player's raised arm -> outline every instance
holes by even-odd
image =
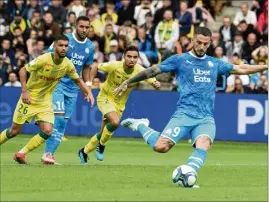
[[[268,66],[266,65],[253,65],[245,64],[242,64],[238,65],[234,65],[232,70],[231,73],[232,74],[238,74],[242,75],[255,73],[257,72],[261,72],[267,70],[268,70]]]

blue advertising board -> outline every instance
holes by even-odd
[[[236,94],[216,94],[215,115],[217,129],[216,140],[239,141],[264,142],[268,142],[267,122],[268,118],[267,114],[268,96],[264,95],[244,94],[240,95]],[[176,108],[178,96],[178,92],[152,91],[133,91],[130,96],[123,117],[124,118],[130,117],[135,118],[148,118],[150,121],[150,126],[156,130],[161,131],[165,127]],[[83,98],[81,94],[78,97],[76,108],[69,122],[66,130],[66,134],[78,136],[83,136],[92,135],[99,131],[102,117],[96,105],[91,108],[89,104]],[[20,94],[20,88],[12,88],[0,87],[0,130],[10,127],[14,110]],[[120,127],[113,136],[128,137],[140,137],[140,135],[136,132]],[[33,134],[38,132],[38,128],[33,122],[29,124],[25,124],[22,133]],[[94,90],[94,96],[98,94],[99,90]]]

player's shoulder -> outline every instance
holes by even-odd
[[[48,52],[46,53],[45,53],[37,57],[36,60],[46,61],[50,61],[51,56],[52,58],[51,54],[53,53]]]
[[[66,33],[68,34],[63,34],[70,40],[74,39],[73,34],[71,33]]]
[[[86,45],[92,48],[94,48],[94,46],[93,42],[89,39],[87,37],[86,41]]]
[[[65,57],[63,61],[63,65],[66,66],[70,67],[74,67],[74,65],[71,60],[67,57]]]

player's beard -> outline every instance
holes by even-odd
[[[80,40],[86,40],[84,39],[88,36],[85,34],[77,32],[78,37],[79,35]]]
[[[64,58],[66,56],[66,52],[64,53],[58,53],[58,55],[60,58]]]
[[[194,51],[196,56],[198,57],[202,57],[207,53],[205,52],[201,55],[202,54],[198,54],[198,53],[195,49],[194,47],[193,49]]]

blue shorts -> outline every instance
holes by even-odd
[[[60,113],[64,113],[64,117],[67,119],[69,119],[71,116],[75,108],[77,97],[77,95],[72,96],[72,97],[65,95],[62,89],[58,83],[58,85],[54,92],[53,97],[54,113],[56,114]]]
[[[213,117],[197,118],[176,111],[165,128],[161,134],[162,137],[165,137],[176,143],[189,133],[191,137],[192,145],[194,146],[196,139],[200,136],[208,136],[211,141],[212,144],[215,138],[216,129],[215,122]]]

